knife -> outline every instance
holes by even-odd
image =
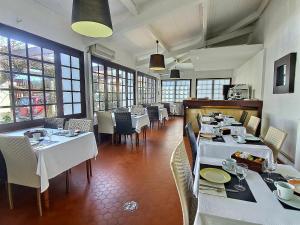
[[[233,189],[226,189],[219,187],[212,186],[203,184],[200,184],[200,186],[207,187],[207,188],[216,189],[223,190],[224,192],[224,190],[228,192],[233,192],[237,193],[240,191]]]

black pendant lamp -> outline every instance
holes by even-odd
[[[113,31],[110,12],[108,0],[73,0],[72,19],[72,24],[71,26],[72,30],[82,35],[90,37],[106,37],[111,36]]]
[[[157,40],[156,42],[157,46],[157,52],[156,54],[152,54],[150,57],[150,64],[149,66],[150,70],[156,71],[160,71],[165,70],[165,66],[164,55],[160,54],[158,54],[158,45],[159,41]]]
[[[170,78],[180,78],[180,70],[178,69],[176,69],[176,65],[177,61],[175,59],[175,68],[171,70],[170,74]]]

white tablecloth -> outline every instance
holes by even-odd
[[[174,104],[170,104],[170,113],[174,115],[177,114],[176,105]]]
[[[159,111],[159,120],[162,122],[164,119],[168,120],[169,118],[168,117],[168,113],[166,108],[160,108]]]
[[[68,137],[53,135],[52,136],[51,140],[58,142],[36,150],[36,154],[38,159],[38,164],[36,174],[40,176],[41,182],[41,193],[48,189],[49,185],[49,179],[54,177],[91,158],[95,158],[98,154],[98,150],[94,134],[92,132],[88,132],[79,135],[75,137]],[[11,132],[7,135],[18,136],[23,136],[24,130],[21,131]]]
[[[222,126],[222,128],[227,128],[231,130],[231,134],[236,135],[244,135],[246,132],[246,128],[242,126]],[[201,123],[201,132],[204,133],[213,133],[214,128],[218,126],[214,125],[212,125]]]
[[[131,115],[132,123],[132,127],[135,128],[136,132],[139,133],[140,133],[142,128],[145,126],[146,126],[150,127],[150,123],[149,116],[146,114],[142,115]],[[116,125],[114,113],[112,113],[112,117],[114,124],[115,127]]]
[[[276,198],[258,173],[249,170],[246,180],[257,202],[256,203],[233,199],[220,197],[199,193],[198,196],[198,207],[195,220],[193,225],[238,225],[253,224],[276,225],[300,225],[300,212],[295,210],[289,210],[284,208]],[[300,176],[300,173],[290,166],[286,165],[278,165],[277,171],[275,171],[284,175],[288,174],[294,176]],[[202,159],[201,162],[213,165],[221,165],[221,159]]]

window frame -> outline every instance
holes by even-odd
[[[177,88],[177,82],[182,81],[189,81],[190,85],[189,83],[189,99],[191,96],[192,80],[193,79],[163,79],[165,80],[161,80],[161,100],[163,103],[165,101],[162,101],[163,99],[163,82],[173,82],[175,83],[174,88],[174,93],[173,100],[174,98],[174,103],[182,103],[183,101],[184,100],[180,101],[176,101],[176,96],[177,96],[176,92]]]
[[[26,57],[18,56],[27,60],[27,73],[23,73],[29,77],[31,76],[35,76],[34,74],[30,74],[29,67],[29,62],[30,60],[42,62],[43,57],[41,57],[41,60],[36,60],[29,57],[27,47],[29,44],[37,46],[43,49],[48,49],[54,51],[54,60],[52,63],[54,66],[55,71],[55,75],[56,91],[55,89],[56,97],[57,113],[57,117],[71,118],[79,118],[86,117],[85,89],[84,68],[84,55],[82,51],[73,48],[53,41],[25,31],[0,23],[0,35],[8,38],[10,43],[11,38],[12,39],[20,41],[25,42],[27,55]],[[61,67],[60,57],[60,53],[68,54],[79,58],[80,73],[81,97],[81,113],[64,116],[63,113],[62,85],[62,77],[60,69]],[[0,124],[1,131],[9,131],[42,125],[45,118],[36,119],[32,120],[32,118],[26,121],[16,122],[16,108],[14,94],[14,88],[13,86],[8,89],[12,91],[11,106],[8,107],[13,109],[13,123]],[[11,83],[12,85],[13,74],[11,62],[10,60],[10,71],[7,72],[10,74]],[[11,60],[11,56],[10,51],[5,55],[9,55],[9,59]],[[47,92],[44,85],[42,91]],[[46,101],[44,94],[44,106]],[[38,76],[44,77],[44,75],[35,75]],[[30,85],[29,80],[28,81],[28,85]],[[43,68],[43,62],[42,64],[42,70]],[[44,84],[44,80],[43,78],[43,86]],[[46,111],[46,107],[44,110]]]
[[[211,88],[212,94],[212,99],[208,99],[211,100],[215,100],[214,97],[214,84],[215,80],[227,80],[231,81],[229,83],[230,86],[232,83],[232,79],[231,77],[229,78],[197,78],[196,81],[196,87],[195,85],[196,91],[196,98],[198,98],[198,80],[212,80],[212,90]]]
[[[99,64],[103,65],[104,71],[104,98],[105,108],[104,110],[100,110],[100,106],[98,111],[104,111],[111,110],[115,108],[109,109],[108,104],[108,88],[107,77],[111,75],[108,75],[107,70],[108,68],[112,68],[116,70],[116,90],[115,94],[117,97],[117,107],[120,107],[120,97],[119,99],[120,93],[120,85],[119,78],[120,80],[120,75],[119,71],[125,71],[126,77],[126,83],[125,87],[126,91],[126,106],[121,106],[124,107],[130,107],[129,105],[129,101],[132,100],[128,98],[128,73],[133,74],[133,100],[133,104],[135,104],[136,100],[135,85],[136,83],[135,70],[132,69],[116,63],[111,62],[93,55],[92,54],[91,59],[92,83],[94,84],[93,71],[93,63]],[[94,95],[94,85],[93,85],[92,89],[93,97],[92,95],[93,107],[93,111],[95,114],[95,107],[94,105],[96,101],[95,102]],[[98,104],[99,103],[102,101],[98,101]]]
[[[137,87],[138,104],[149,104],[154,103],[156,102],[157,82],[157,78],[141,72],[139,70],[137,73],[137,84],[136,89]],[[141,82],[140,83],[139,78],[141,78]],[[141,83],[141,87],[140,85]],[[150,94],[150,98],[149,96]]]

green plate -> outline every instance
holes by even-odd
[[[229,182],[231,180],[231,176],[228,173],[223,170],[214,168],[203,168],[205,169],[201,169],[200,172],[201,177],[210,182],[223,184]]]

